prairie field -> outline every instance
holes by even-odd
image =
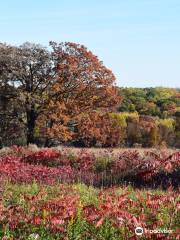
[[[35,145],[29,145],[29,147],[23,147],[17,146],[7,147],[0,150],[0,237],[2,240],[25,239],[80,239],[84,240],[123,239],[179,239],[180,235],[179,229],[180,223],[180,200],[179,193],[180,173],[179,169],[180,161],[180,152],[175,149],[95,149],[84,149],[66,148],[61,146],[52,148],[39,148]],[[137,227],[143,228],[144,233],[140,236],[134,232]]]

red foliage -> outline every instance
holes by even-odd
[[[108,158],[112,155],[114,159],[108,166],[96,171],[96,164],[97,158],[95,154],[87,150],[83,150],[72,157],[65,152],[51,149],[43,149],[36,152],[32,152],[13,146],[18,157],[14,156],[8,156],[0,157],[0,173],[2,177],[7,178],[14,182],[31,182],[34,180],[45,183],[53,183],[58,181],[63,182],[83,182],[87,184],[100,185],[113,185],[123,178],[133,179],[134,178],[139,178],[146,182],[153,181],[154,177],[162,173],[165,173],[166,182],[169,182],[168,174],[176,173],[180,167],[180,152],[176,152],[168,156],[167,152],[163,152],[159,155],[153,152],[148,152],[143,154],[136,151],[127,151],[121,152],[116,156],[108,153],[102,156],[102,158]],[[156,181],[162,180],[160,179]]]
[[[94,204],[81,206],[79,195],[72,188],[61,185],[61,196],[49,200],[45,202],[41,200],[46,192],[42,191],[35,196],[23,196],[29,207],[29,212],[25,211],[22,206],[12,205],[8,208],[0,209],[0,224],[4,224],[8,222],[11,229],[19,228],[23,218],[23,223],[30,224],[35,227],[43,224],[49,231],[66,233],[68,223],[71,220],[75,221],[77,216],[77,208],[81,211],[82,218],[98,229],[107,220],[111,223],[114,228],[120,229],[125,226],[129,233],[134,233],[134,229],[138,226],[148,229],[164,228],[163,221],[157,217],[158,209],[163,205],[166,209],[172,208],[172,202],[176,202],[178,196],[178,192],[168,191],[166,195],[154,195],[147,192],[146,196],[139,191],[136,191],[136,198],[132,200],[132,192],[125,188],[123,194],[118,194],[115,189],[110,189],[100,192],[98,199],[98,206],[92,205]],[[169,210],[169,222],[174,216],[174,212]],[[173,234],[177,234],[175,228]],[[154,236],[151,233],[149,237]],[[148,232],[146,236],[148,237]]]
[[[37,152],[35,152],[29,155],[22,159],[26,162],[32,164],[42,164],[44,165],[53,164],[54,161],[55,163],[57,159],[61,156],[60,152],[54,151],[56,150],[49,149],[45,149]]]
[[[35,180],[39,182],[42,182],[48,184],[52,184],[56,181],[65,181],[69,182],[70,178],[71,180],[71,175],[73,178],[73,171],[70,166],[64,166],[57,168],[52,168],[40,165],[41,166],[31,165],[27,163],[23,163],[21,158],[15,157],[2,157],[4,158],[0,158],[0,172],[1,176],[4,176],[4,178],[8,178],[13,182],[20,182],[29,183]]]

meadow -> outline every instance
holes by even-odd
[[[90,240],[117,239],[139,239],[140,236],[136,235],[135,230],[137,227],[141,227],[145,230],[140,239],[179,239],[180,212],[179,181],[180,173],[179,169],[180,161],[180,153],[178,150],[132,149],[79,149],[59,147],[49,148],[39,148],[34,145],[29,145],[29,147],[23,147],[17,146],[7,147],[0,150],[0,236],[2,240],[25,239],[86,239]]]

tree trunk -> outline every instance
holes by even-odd
[[[1,136],[0,139],[0,149],[3,148],[3,142]]]
[[[34,138],[35,130],[34,132],[35,128],[36,114],[36,113],[34,109],[34,107],[30,108],[32,109],[26,111],[27,117],[27,145],[33,143],[31,144],[35,143],[35,136]]]
[[[50,147],[51,146],[51,142],[48,136],[46,136],[44,144],[44,147]],[[48,124],[49,126],[47,127],[52,128],[53,124],[53,120],[51,119]]]
[[[44,145],[44,147],[49,147],[50,145],[50,141],[48,137],[46,137]]]

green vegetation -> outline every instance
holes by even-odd
[[[24,240],[46,240],[62,239],[75,240],[106,240],[135,239],[135,230],[136,226],[143,226],[147,229],[152,229],[153,224],[159,228],[173,230],[171,234],[165,233],[159,234],[159,236],[167,238],[175,239],[177,235],[179,223],[179,212],[176,210],[180,200],[178,193],[170,191],[166,192],[159,189],[155,190],[136,190],[131,187],[123,188],[110,189],[103,191],[89,187],[83,184],[73,185],[58,185],[52,186],[40,185],[35,183],[31,184],[16,184],[6,183],[2,197],[0,212],[1,213],[0,235],[0,239],[13,240],[19,239]],[[152,233],[150,234],[144,233],[140,239],[154,239],[157,235]]]
[[[124,112],[133,112],[137,111],[140,115],[144,115],[157,116],[161,118],[165,118],[174,116],[176,112],[178,112],[180,108],[180,89],[174,89],[159,87],[155,88],[119,88],[119,93],[123,98],[122,102],[119,107],[117,111]]]

